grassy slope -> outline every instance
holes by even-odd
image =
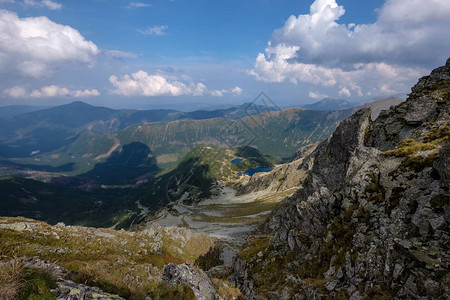
[[[97,229],[84,227],[60,226],[51,226],[47,224],[29,219],[17,218],[0,218],[0,257],[5,258],[24,257],[31,257],[35,256],[52,262],[56,262],[67,269],[76,272],[69,277],[74,281],[100,287],[104,291],[120,295],[129,299],[144,299],[146,295],[164,292],[160,289],[171,289],[166,286],[161,286],[154,277],[162,275],[162,267],[169,262],[179,263],[184,262],[194,263],[198,257],[206,253],[215,241],[204,234],[190,234],[184,229],[157,228],[152,231],[145,231],[137,233],[107,229]],[[25,224],[29,229],[22,230],[2,228],[2,227]]]

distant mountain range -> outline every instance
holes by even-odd
[[[0,156],[7,157],[23,157],[39,153],[52,151],[73,142],[77,135],[86,130],[90,130],[100,133],[109,133],[121,130],[133,124],[141,123],[164,122],[182,119],[194,119],[198,120],[216,118],[237,119],[274,110],[274,108],[256,105],[249,103],[236,107],[211,111],[200,110],[186,113],[174,110],[117,110],[101,107],[97,107],[81,102],[73,102],[73,103],[21,114],[10,114],[6,116],[0,117]],[[0,112],[19,111],[20,107],[3,107]],[[30,109],[28,106],[21,109]]]
[[[30,165],[32,164],[58,166],[73,164],[73,175],[87,172],[97,164],[102,162],[120,147],[135,142],[146,144],[156,158],[160,169],[172,166],[185,154],[197,145],[206,144],[228,148],[250,145],[258,148],[263,153],[280,158],[290,158],[300,146],[326,139],[340,122],[351,114],[351,110],[335,112],[323,111],[308,111],[300,109],[290,109],[282,111],[274,111],[269,107],[246,104],[239,107],[213,111],[197,111],[186,113],[165,110],[151,111],[116,110],[100,107],[96,107],[80,102],[75,102],[70,104],[28,113],[0,118],[0,157],[10,159],[15,158],[15,163]]]
[[[159,168],[164,169],[173,166],[185,154],[197,145],[205,144],[228,148],[250,145],[259,149],[262,153],[276,157],[280,161],[293,155],[297,149],[308,144],[320,141],[328,137],[340,122],[359,108],[335,111],[305,110],[296,108],[279,111],[270,111],[274,108],[247,104],[237,107],[212,111],[197,111],[186,113],[169,110],[138,111],[134,110],[116,110],[88,105],[82,102],[75,102],[70,104],[22,114],[0,117],[0,158],[13,160],[14,168],[31,168],[38,170],[68,172],[72,175],[78,175],[92,170],[97,164],[106,162],[113,152],[131,143],[138,142],[147,146],[156,160]],[[380,108],[388,109],[393,102],[398,103],[402,99],[390,98],[370,102],[363,107],[375,107],[374,115],[378,115]]]
[[[343,99],[326,98],[312,104],[303,105],[302,107],[309,110],[342,110],[351,108],[357,106]]]
[[[37,106],[25,105],[12,105],[10,106],[0,106],[0,117],[1,117],[20,114],[45,109],[46,107]]]

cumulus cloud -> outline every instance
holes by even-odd
[[[225,89],[219,90],[214,90],[210,91],[211,96],[218,97],[222,97],[228,94],[232,95],[237,96],[241,95],[243,90],[239,87],[237,86],[229,90]]]
[[[26,76],[39,77],[51,74],[54,64],[64,62],[80,62],[88,64],[92,61],[93,57],[101,52],[94,43],[85,39],[78,31],[68,26],[61,25],[53,22],[46,17],[41,17],[19,18],[15,13],[5,10],[0,10],[0,72],[6,72],[9,74],[14,71]]]
[[[167,25],[158,25],[160,26],[155,26],[149,27],[143,30],[139,30],[139,32],[145,35],[154,35],[161,36],[166,34],[166,29],[167,31],[168,27]]]
[[[33,90],[32,92],[28,93],[24,87],[18,86],[3,90],[3,93],[13,98],[50,98],[59,97],[82,98],[100,96],[100,92],[96,89],[88,90],[89,89],[81,90],[71,90],[67,88],[56,85],[48,85],[50,86],[45,86],[40,89]]]
[[[18,86],[17,86],[7,89],[4,90],[4,93],[9,96],[13,98],[23,98],[27,97],[27,92],[25,88]]]
[[[311,91],[309,93],[309,97],[313,99],[321,99],[329,97],[325,94],[319,92],[315,92]]]
[[[230,90],[210,90],[202,83],[195,83],[187,76],[181,76],[181,78],[173,75],[169,76],[161,73],[155,74],[149,74],[142,70],[130,75],[126,74],[120,78],[113,75],[108,79],[114,88],[113,93],[116,94],[129,97],[134,96],[144,96],[148,97],[161,96],[181,96],[185,95],[198,96],[211,95],[217,97],[222,97],[226,94],[240,95],[242,93],[242,89],[237,86]]]
[[[432,0],[428,1],[414,0],[387,0],[379,11],[377,21],[371,24],[339,24],[338,20],[345,14],[345,9],[334,0],[316,0],[311,4],[309,14],[289,17],[282,28],[275,30],[265,52],[258,55],[253,69],[248,72],[260,81],[275,82],[290,81],[294,83],[303,82],[326,87],[335,87],[339,94],[345,96],[353,95],[357,96],[405,92],[413,81],[433,67],[442,64],[450,53],[450,39],[444,38],[450,34],[450,0]]]
[[[345,87],[341,88],[341,89],[338,94],[341,96],[348,97],[352,96],[351,95],[351,93],[349,89]]]
[[[36,7],[44,7],[53,10],[58,10],[62,8],[62,4],[58,3],[54,1],[48,0],[43,0],[39,1],[33,0],[24,0],[24,4],[27,6]]]
[[[115,76],[110,76],[109,80],[115,89],[113,92],[120,95],[127,96],[170,96],[193,95],[200,96],[198,95],[203,95],[206,89],[205,85],[201,83],[195,84],[192,83],[188,85],[180,81],[167,79],[161,74],[151,75],[144,71],[141,70],[130,75],[127,74],[119,78]]]
[[[232,93],[236,95],[241,95],[242,91],[243,91],[242,88],[241,88],[237,86],[231,90]]]

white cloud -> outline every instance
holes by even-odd
[[[128,97],[135,96],[144,96],[148,97],[161,96],[179,96],[186,95],[197,96],[210,95],[216,97],[222,97],[226,94],[239,95],[242,93],[242,89],[237,86],[230,90],[223,89],[221,90],[210,90],[202,83],[195,83],[187,76],[183,75],[179,76],[171,75],[166,75],[161,72],[154,74],[149,74],[142,70],[130,75],[126,74],[119,78],[116,76],[110,76],[109,80],[114,88],[113,93],[116,94]]]
[[[214,97],[223,97],[226,92],[226,90],[213,90],[212,92],[211,90],[211,95]]]
[[[120,95],[127,96],[170,96],[193,95],[200,96],[205,92],[206,87],[203,83],[194,84],[192,83],[188,85],[180,81],[168,79],[161,74],[151,75],[144,71],[141,70],[130,75],[125,75],[120,78],[114,76],[110,76],[109,80],[115,89],[113,92]]]
[[[143,30],[139,30],[139,32],[145,35],[154,35],[161,36],[166,34],[166,29],[167,31],[168,27],[167,25],[158,25],[160,26],[155,26],[149,27]]]
[[[27,6],[38,7],[44,7],[53,10],[58,10],[62,8],[62,4],[49,0],[43,0],[39,1],[31,0],[24,0],[24,4]]]
[[[52,73],[52,67],[57,63],[74,61],[88,64],[92,61],[93,57],[100,53],[98,47],[92,42],[87,40],[76,30],[68,26],[61,25],[53,22],[46,17],[41,17],[19,18],[15,13],[5,10],[0,10],[0,72],[6,72],[10,75],[13,70],[23,75],[38,78]]]
[[[70,92],[67,88],[54,85],[50,85],[52,86],[47,86],[43,87],[39,90],[35,90],[31,92],[30,97],[35,98],[41,98],[60,97],[64,97],[70,94]]]
[[[151,4],[143,2],[132,2],[126,7],[129,8],[137,8],[150,7],[151,5]]]
[[[348,97],[352,96],[351,95],[351,93],[349,89],[345,87],[341,88],[341,89],[338,94],[341,96]]]
[[[310,84],[336,88],[336,92],[345,95],[353,94],[359,96],[392,93],[404,93],[415,80],[430,69],[445,62],[450,52],[450,39],[444,37],[450,36],[450,0],[432,0],[428,1],[414,0],[387,0],[379,11],[377,21],[372,24],[339,24],[338,19],[345,14],[345,9],[334,0],[317,0],[311,5],[309,14],[289,17],[282,28],[275,30],[265,52],[257,56],[253,70],[248,71],[258,80],[272,82],[290,81],[294,83],[305,82]]]
[[[232,93],[236,95],[241,95],[243,90],[239,87],[237,86],[231,90]]]
[[[309,97],[315,99],[323,99],[329,97],[325,94],[323,94],[319,92],[315,92],[311,91],[309,93]]]
[[[9,96],[13,98],[24,98],[27,96],[27,92],[26,89],[20,86],[17,86],[7,89],[4,90],[4,93]]]
[[[222,97],[227,94],[231,94],[232,95],[237,96],[241,95],[243,90],[239,87],[237,86],[230,90],[225,89],[219,90],[214,90],[210,91],[211,96],[216,97]]]
[[[48,85],[50,86],[45,86],[40,89],[33,90],[30,94],[24,87],[18,86],[8,89],[4,89],[3,93],[13,98],[50,98],[59,97],[82,98],[100,96],[99,91],[95,89],[89,90],[88,89],[82,90],[70,90],[67,88],[56,85]]]

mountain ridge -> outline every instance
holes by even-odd
[[[269,296],[279,299],[339,297],[357,299],[378,297],[399,299],[424,297],[439,298],[449,298],[448,270],[450,259],[445,249],[449,236],[448,226],[449,221],[450,109],[450,58],[444,66],[433,70],[429,76],[422,77],[414,87],[406,101],[379,115],[375,121],[371,120],[370,109],[362,109],[341,123],[331,137],[314,151],[311,158],[314,162],[301,189],[293,196],[286,199],[248,240],[240,252],[234,267],[236,284],[249,300]]]
[[[303,105],[302,107],[309,110],[340,110],[347,109],[357,106],[343,99],[325,98],[317,102],[311,104]]]

